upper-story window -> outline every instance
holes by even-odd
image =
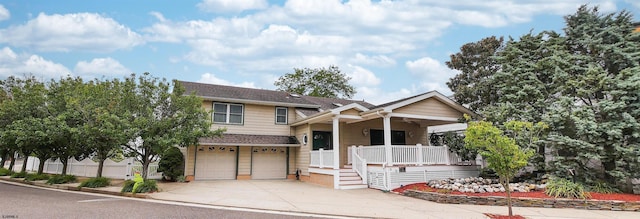
[[[243,124],[243,118],[244,108],[242,104],[219,103],[214,103],[213,106],[214,110],[213,115],[213,119],[214,123],[240,124]]]
[[[288,122],[288,109],[285,107],[276,107],[276,117],[275,115],[276,120],[276,124],[287,124]]]

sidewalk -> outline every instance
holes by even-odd
[[[220,206],[318,214],[370,218],[460,218],[481,219],[488,218],[482,213],[507,214],[507,207],[501,206],[487,206],[444,204],[435,203],[371,189],[345,190],[336,190],[292,180],[229,180],[227,181],[199,181],[187,183],[157,183],[161,191],[150,194],[140,194],[136,197],[143,198]],[[598,219],[611,218],[630,219],[640,218],[640,212],[606,211],[570,209],[536,208],[514,207],[514,213],[532,219],[559,219],[563,218],[572,219]],[[84,189],[81,191],[116,195],[120,195],[121,186],[111,186],[106,188],[90,189]],[[76,190],[77,184],[50,186],[37,181],[34,185],[63,189]],[[0,180],[15,181],[6,177],[0,177]]]

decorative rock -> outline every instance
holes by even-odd
[[[428,186],[438,189],[446,189],[456,191],[476,193],[495,192],[499,191],[504,192],[505,190],[502,184],[499,184],[497,179],[487,179],[480,177],[467,177],[469,178],[450,179],[436,180],[432,180],[426,183]],[[547,185],[538,185],[524,182],[522,183],[510,183],[509,186],[511,191],[522,192],[536,191],[543,190]]]

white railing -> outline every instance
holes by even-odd
[[[425,146],[427,147],[423,147],[423,153],[422,153],[424,164],[430,165],[439,164],[451,165],[450,158],[450,153],[447,146]]]
[[[348,154],[348,163],[353,164],[354,162],[352,153],[356,153],[369,164],[402,165],[415,165],[419,166],[426,165],[469,165],[476,162],[472,161],[463,161],[454,153],[450,153],[447,146],[423,146],[420,144],[415,145],[391,145],[392,159],[389,163],[386,159],[386,151],[384,146],[355,146],[349,147]]]
[[[359,156],[357,152],[357,147],[353,146],[355,147],[350,147],[348,151],[351,151],[351,159],[353,163],[352,164],[352,169],[362,178],[363,184],[368,184],[367,181],[367,164],[366,160]]]
[[[333,168],[334,164],[334,161],[333,150],[328,150],[320,149],[317,151],[311,151],[310,154],[310,165],[311,167],[328,168]]]
[[[133,173],[138,172],[142,172],[142,164],[139,162],[134,162],[134,158],[128,158],[119,162],[108,159],[104,161],[102,176],[105,177],[117,179],[132,179]],[[90,159],[85,159],[81,161],[78,161],[73,158],[68,160],[67,174],[86,177],[95,177],[97,173],[98,163],[93,161]],[[55,161],[49,160],[45,161],[43,172],[53,174],[62,174],[63,164],[59,159],[53,160]],[[158,162],[154,162],[149,165],[148,174],[148,179],[162,179],[162,173],[157,171],[158,169]],[[29,157],[27,163],[27,171],[38,171],[39,159],[35,157]]]
[[[382,164],[386,163],[386,154],[385,147],[383,146],[361,146],[357,148],[358,155],[368,162],[370,164]]]

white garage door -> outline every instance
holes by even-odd
[[[236,147],[220,146],[204,146],[198,148],[196,159],[196,167],[195,180],[233,179],[236,179],[236,157],[237,149]]]
[[[252,152],[252,174],[251,172],[252,179],[286,179],[286,174],[287,164],[286,160],[287,156],[287,149],[284,147],[253,147]]]

